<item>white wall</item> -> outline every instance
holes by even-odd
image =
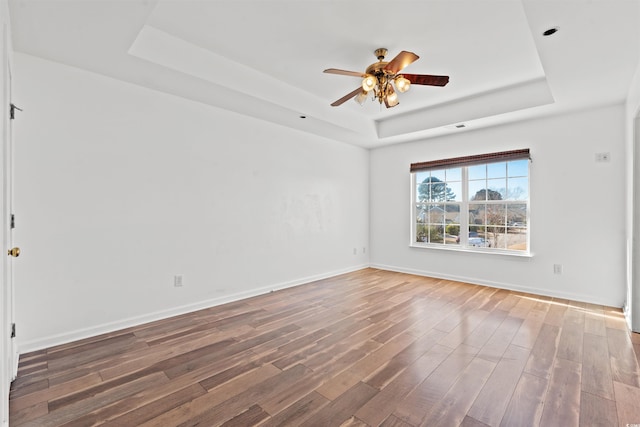
[[[627,163],[627,198],[628,202],[626,223],[627,227],[627,290],[625,312],[630,327],[633,331],[640,332],[640,205],[640,80],[640,62],[637,68],[627,97],[625,123],[626,139],[625,144]]]
[[[436,138],[422,142],[392,146],[373,150],[371,154],[371,266],[506,288],[621,307],[625,297],[625,179],[624,106],[618,105],[594,110],[496,127],[462,132],[453,136]],[[410,163],[519,148],[530,148],[533,161],[531,165],[531,258],[445,251],[433,249],[410,248]],[[599,152],[611,152],[611,163],[595,163],[595,155]],[[553,264],[563,264],[563,275],[553,275]]]
[[[16,127],[16,239],[24,250],[16,267],[16,308],[21,352],[27,351],[161,317],[361,268],[368,264],[368,199],[369,151],[320,138],[22,54],[16,54],[16,99],[24,110]],[[184,274],[184,287],[173,287],[174,274]]]

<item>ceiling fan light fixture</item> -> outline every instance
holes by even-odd
[[[403,93],[409,90],[411,83],[409,80],[401,76],[399,76],[395,78],[394,82],[397,90],[401,93]]]
[[[387,91],[386,97],[385,99],[385,103],[388,108],[393,107],[399,104],[397,93],[396,93],[391,85],[389,85]]]
[[[355,101],[362,106],[365,102],[367,98],[368,93],[367,92],[363,90],[354,98]]]
[[[376,86],[377,80],[374,76],[370,75],[366,75],[362,81],[362,87],[365,92],[368,92],[372,90]]]

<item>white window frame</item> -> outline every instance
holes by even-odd
[[[417,187],[418,183],[416,177],[420,171],[411,172],[410,197],[411,202],[410,215],[410,247],[454,251],[521,256],[528,257],[532,256],[531,245],[531,223],[530,219],[531,209],[531,161],[527,161],[527,198],[522,200],[487,200],[481,203],[488,204],[526,204],[526,250],[521,250],[486,247],[488,248],[470,246],[468,241],[469,219],[469,206],[476,204],[469,200],[469,165],[462,165],[444,166],[438,170],[461,168],[462,182],[461,201],[447,202],[460,205],[460,221],[459,244],[450,244],[421,242],[417,242],[417,208],[418,204],[417,197]],[[488,161],[478,164],[489,164],[498,162]]]

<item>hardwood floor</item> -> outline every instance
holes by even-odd
[[[629,333],[619,309],[372,269],[368,269],[20,356],[19,375],[12,387],[10,402],[10,426],[284,426],[598,426],[623,426],[640,423],[640,336]]]

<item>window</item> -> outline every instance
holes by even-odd
[[[529,149],[503,152],[411,164],[412,188],[412,246],[473,250],[492,252],[529,254]]]

